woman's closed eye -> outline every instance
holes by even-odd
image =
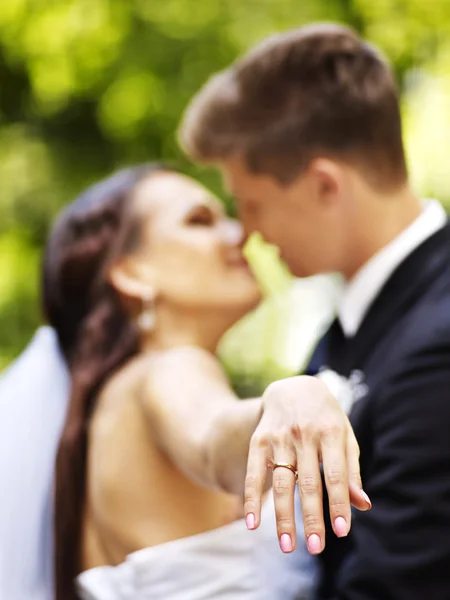
[[[209,207],[205,206],[201,206],[193,210],[188,216],[186,220],[187,224],[191,226],[210,226],[214,224],[215,220],[215,216]]]

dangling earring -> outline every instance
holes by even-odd
[[[139,329],[143,332],[148,333],[153,330],[155,326],[156,318],[154,303],[154,299],[153,295],[149,293],[145,295],[142,299],[142,309],[140,313],[137,318],[136,322]]]

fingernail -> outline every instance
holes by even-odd
[[[322,549],[320,537],[316,534],[313,534],[309,536],[307,543],[308,549],[311,554],[316,554],[320,553]]]
[[[255,527],[255,516],[253,513],[249,513],[246,517],[246,525],[249,530],[253,530]]]
[[[280,546],[283,552],[292,552],[293,548],[291,538],[291,536],[285,533],[281,535],[280,540]]]
[[[370,499],[364,490],[360,490],[360,493],[363,498],[371,509],[372,505],[372,504]]]
[[[334,525],[336,535],[340,538],[348,535],[348,527],[346,521],[343,517],[337,517],[335,520]]]

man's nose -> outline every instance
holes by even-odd
[[[249,211],[240,211],[238,217],[239,215],[239,221],[242,227],[243,231],[243,236],[246,241],[252,234],[260,232],[256,225],[256,222],[252,215]]]

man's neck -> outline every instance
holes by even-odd
[[[354,336],[370,306],[391,276],[403,261],[426,240],[446,224],[447,216],[441,205],[436,200],[430,200],[425,203],[419,217],[415,219],[366,262],[351,279],[346,287],[339,306],[339,316],[345,335],[349,337]]]
[[[416,220],[423,210],[420,200],[414,195],[409,186],[406,186],[394,194],[379,196],[367,193],[366,198],[362,198],[360,204],[361,209],[356,219],[357,224],[353,226],[355,230],[352,234],[353,242],[349,252],[349,261],[343,273],[347,280],[351,280],[358,271],[376,254],[396,238]]]

